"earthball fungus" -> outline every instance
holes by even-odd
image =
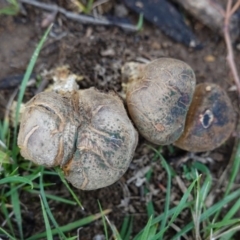
[[[37,164],[49,167],[59,166],[63,169],[66,179],[79,189],[90,190],[105,187],[114,183],[125,173],[131,161],[138,142],[138,134],[127,114],[121,100],[115,92],[104,93],[92,88],[79,91],[73,75],[69,75],[53,87],[54,91],[39,93],[26,104],[21,120],[18,142],[22,156]],[[126,101],[130,116],[141,134],[149,141],[161,145],[165,145],[173,143],[178,147],[191,152],[200,152],[214,150],[229,138],[235,126],[235,114],[230,100],[224,90],[216,84],[204,83],[196,86],[195,74],[189,65],[179,60],[168,58],[161,58],[147,64],[129,63],[125,64],[122,69],[123,81],[127,84],[126,95]]]
[[[48,167],[59,166],[63,169],[66,179],[70,182],[77,188],[85,190],[90,190],[105,187],[114,183],[126,172],[134,153],[138,140],[138,135],[127,115],[126,111],[120,98],[114,92],[103,93],[93,88],[89,89],[63,93],[51,92],[42,92],[31,99],[26,105],[25,110],[22,116],[18,139],[18,143],[23,157],[32,161],[37,164]]]
[[[147,64],[142,64],[130,62],[125,64],[122,69],[122,78],[123,82],[127,83],[126,96],[126,100],[129,113],[139,132],[141,134],[148,140],[153,143],[161,145],[166,145],[175,142],[180,137],[183,132],[187,113],[192,100],[192,97],[195,89],[196,81],[194,72],[190,66],[184,62],[176,59],[166,58],[162,58],[153,61]]]
[[[192,152],[197,152],[210,151],[218,147],[224,143],[230,136],[234,129],[235,125],[235,115],[233,107],[229,98],[224,90],[219,86],[215,84],[209,83],[203,83],[197,85],[195,91],[194,96],[187,115],[185,127],[183,134],[182,133],[181,137],[173,144],[180,148]]]

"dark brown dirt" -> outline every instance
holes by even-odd
[[[58,14],[55,20],[55,25],[39,57],[34,73],[38,74],[65,64],[69,65],[71,71],[84,77],[80,84],[81,89],[94,86],[102,90],[114,90],[121,93],[121,79],[120,68],[125,62],[142,58],[150,60],[162,57],[172,57],[185,61],[194,69],[198,83],[203,82],[210,82],[219,84],[227,91],[237,112],[237,103],[236,92],[227,90],[234,85],[226,60],[226,50],[224,41],[200,23],[188,18],[193,26],[193,30],[205,47],[201,50],[193,50],[173,41],[162,34],[160,30],[145,22],[143,31],[133,33],[127,32],[117,27],[89,26],[74,22]],[[74,189],[86,211],[71,206],[50,201],[49,205],[57,221],[60,226],[99,212],[98,199],[104,209],[113,209],[109,216],[110,221],[119,229],[125,216],[130,215],[134,217],[133,233],[138,233],[146,224],[148,217],[146,207],[147,200],[144,194],[144,188],[151,189],[150,199],[153,199],[156,216],[163,211],[167,175],[160,165],[160,161],[153,162],[154,152],[146,146],[151,145],[141,138],[130,168],[124,176],[115,184],[106,188],[94,191],[86,192]],[[9,16],[0,16],[0,84],[7,78],[17,75],[23,75],[35,47],[46,29],[41,28],[41,23],[46,13],[33,7],[25,6],[26,14],[13,17]],[[45,230],[43,220],[42,212],[38,197],[22,191],[21,200],[27,210],[23,215],[26,225],[26,237]],[[213,175],[214,179],[218,179],[229,161],[233,144],[233,137],[225,145],[208,154],[215,161],[207,164]],[[135,180],[128,184],[128,180],[135,176],[138,171],[149,166],[153,168],[153,175],[149,183],[144,183],[140,186],[136,186]],[[103,234],[102,220],[100,220],[80,230],[82,240],[92,239],[96,234]],[[183,177],[183,171],[181,167],[176,167],[177,159],[186,153],[176,149],[172,155],[168,148],[163,147],[163,156],[171,163],[178,175]],[[58,177],[46,179],[46,182],[56,183],[56,186],[47,188],[48,192],[72,199]],[[171,200],[172,206],[176,205],[182,194],[177,182],[173,179]],[[187,212],[182,212],[178,226],[180,227],[190,221]],[[36,88],[28,88],[27,93],[28,98],[34,95]],[[239,68],[240,56],[239,51],[235,49],[236,61]],[[18,85],[13,88],[1,91],[0,94],[10,94]],[[106,11],[111,14],[115,1]],[[123,206],[123,199],[130,201]],[[61,5],[61,1],[52,1]]]

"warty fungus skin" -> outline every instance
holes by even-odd
[[[209,83],[203,83],[197,85],[190,108],[188,112],[184,131],[180,138],[173,144],[176,146],[187,151],[194,152],[199,152],[210,151],[222,145],[230,136],[234,129],[235,125],[235,115],[233,107],[229,98],[224,90],[219,86],[215,84]]]
[[[167,145],[176,141],[181,135],[184,129],[186,116],[190,105],[195,88],[196,81],[194,72],[190,66],[184,62],[176,59],[168,58],[162,58],[153,61],[147,64],[140,64],[131,62],[124,65],[122,69],[122,78],[123,82],[127,83],[126,96],[126,100],[129,113],[139,132],[142,135],[150,142],[160,145]]]
[[[26,104],[26,107],[21,119],[21,123],[18,138],[18,143],[23,157],[34,162],[34,163],[48,167],[59,166],[63,169],[66,178],[70,183],[77,188],[85,190],[91,190],[105,187],[114,183],[125,173],[132,159],[138,140],[138,135],[126,113],[122,102],[118,96],[113,92],[103,93],[93,88],[85,90],[58,93],[54,92],[45,92],[38,94]]]

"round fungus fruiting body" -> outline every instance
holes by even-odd
[[[123,82],[127,81],[126,100],[129,113],[139,132],[149,141],[161,145],[166,145],[175,142],[183,132],[187,113],[191,102],[196,83],[195,74],[191,67],[187,64],[179,60],[168,58],[162,58],[153,61],[147,64],[128,63],[122,67]]]
[[[210,151],[218,147],[226,141],[230,136],[234,129],[235,125],[235,115],[233,107],[229,98],[224,90],[219,86],[215,84],[207,83],[197,84],[195,91],[193,99],[187,116],[185,128],[184,132],[178,140],[174,144],[178,147],[185,150],[192,152],[197,152]]]
[[[18,144],[24,157],[38,164],[50,167],[59,165],[64,171],[66,179],[79,189],[90,190],[105,187],[114,183],[126,172],[134,153],[138,140],[138,135],[126,113],[122,102],[118,96],[114,93],[103,93],[93,88],[85,90],[75,91],[71,93],[59,94],[53,92],[45,93],[40,93],[27,103],[25,111],[22,116],[18,140]]]
[[[49,93],[45,92],[38,94],[34,97],[26,104],[25,109],[22,115],[20,128],[18,136],[18,144],[21,150],[21,153],[23,157],[30,160],[39,165],[50,167],[60,165],[63,161],[66,162],[72,155],[74,145],[73,143],[77,129],[77,119],[73,110],[73,108],[70,96],[65,96],[64,98],[60,95],[54,92]],[[68,130],[72,128],[72,132]]]
[[[117,181],[126,171],[129,165],[138,142],[138,135],[126,113],[123,103],[115,93],[104,94],[91,88],[89,89],[79,91],[79,104],[81,120],[82,124],[79,129],[76,141],[76,150],[72,159],[66,167],[66,177],[75,187],[80,188],[95,189],[109,185]]]

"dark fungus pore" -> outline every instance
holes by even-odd
[[[66,179],[79,189],[90,190],[105,187],[114,183],[125,173],[132,159],[138,140],[138,135],[126,113],[122,102],[118,96],[114,93],[103,93],[93,88],[61,94],[53,92],[44,92],[37,95],[26,104],[25,110],[22,116],[18,140],[18,144],[21,150],[21,155],[37,164],[49,167],[60,166],[64,171]]]
[[[186,116],[191,102],[196,82],[194,72],[190,66],[180,60],[168,58],[162,58],[153,61],[148,64],[126,63],[122,69],[122,77],[123,82],[127,82],[126,100],[129,113],[139,132],[149,141],[161,145],[166,145],[172,143],[178,139],[184,130]]]
[[[214,149],[218,147],[228,139],[233,131],[235,126],[235,114],[230,100],[225,91],[219,86],[215,84],[206,83],[202,83],[197,85],[187,116],[184,132],[178,140],[174,144],[178,147],[185,150],[192,152],[198,152],[209,151]]]

